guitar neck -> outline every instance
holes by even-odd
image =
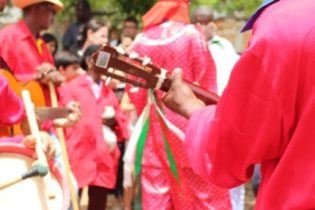
[[[207,105],[210,105],[217,104],[220,98],[218,95],[203,88],[187,81],[185,80],[184,79],[184,83],[189,86],[189,87],[193,92],[198,99],[202,101]],[[171,82],[170,75],[169,73],[167,76],[167,78],[163,83],[161,87],[161,90],[165,92],[168,92],[171,86]]]
[[[41,122],[57,119],[62,118],[67,118],[70,113],[70,109],[66,108],[59,108],[45,107],[41,107],[39,108],[35,108],[35,111]]]

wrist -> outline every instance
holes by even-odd
[[[187,106],[187,108],[184,112],[183,116],[187,119],[189,119],[192,114],[197,111],[205,107],[205,104],[202,102],[198,100],[195,101]]]

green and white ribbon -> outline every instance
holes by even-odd
[[[134,178],[134,174],[140,174],[141,170],[142,160],[145,144],[149,130],[150,120],[150,114],[152,103],[157,113],[157,114],[169,130],[176,134],[183,141],[186,135],[178,128],[169,121],[165,116],[159,107],[157,103],[157,99],[153,90],[149,90],[148,95],[148,102],[145,107],[137,122],[132,136],[127,147],[124,158],[124,182],[123,184],[125,188],[132,186]],[[165,133],[165,129],[162,129],[163,137],[164,142],[168,159],[171,167],[171,171],[178,182],[179,180],[178,171],[175,162],[174,156],[168,141],[170,141]]]

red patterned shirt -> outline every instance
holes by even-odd
[[[141,56],[147,56],[151,58],[153,63],[166,69],[172,71],[178,67],[182,69],[186,80],[193,82],[197,82],[202,86],[213,92],[217,92],[216,77],[216,71],[214,63],[208,48],[208,45],[202,33],[195,26],[174,22],[167,22],[167,23],[153,27],[138,36],[131,47],[131,51],[135,51]],[[155,110],[151,110],[151,115],[150,128],[146,143],[143,159],[143,165],[153,167],[162,167],[159,158],[167,159],[161,129],[155,114]],[[138,116],[141,114],[147,102],[147,90],[141,89],[136,92],[128,92],[132,102],[135,104]],[[172,123],[185,132],[187,125],[187,120],[172,112],[164,107],[166,116]],[[189,162],[183,149],[183,142],[172,133],[171,134],[173,141],[176,141],[178,156],[181,157],[181,167],[190,168]],[[158,95],[161,97],[163,93],[159,91]]]

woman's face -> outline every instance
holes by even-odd
[[[93,45],[102,45],[108,41],[108,31],[107,27],[104,26],[104,27],[99,28],[98,30],[94,32],[90,31],[88,38],[90,43]]]

